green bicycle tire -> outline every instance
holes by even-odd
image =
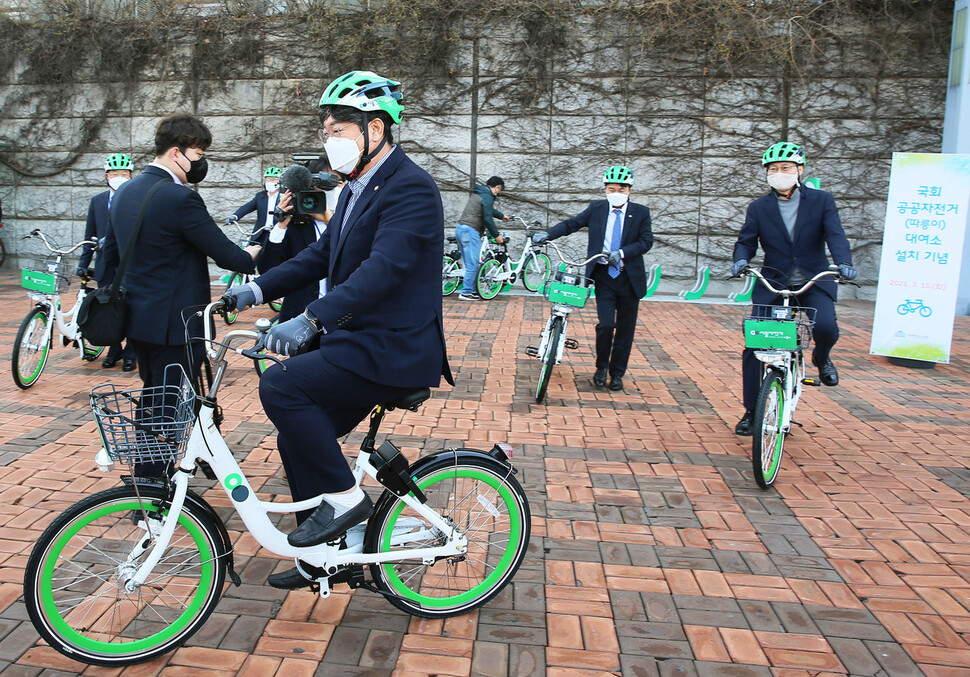
[[[27,315],[22,322],[15,340],[11,360],[12,373],[15,384],[22,389],[28,389],[38,381],[44,370],[50,353],[51,345],[50,340],[45,340],[41,343],[51,319],[49,307],[36,306]]]
[[[461,268],[459,262],[448,256],[444,256],[442,263],[442,296],[449,296],[457,290],[462,278],[454,273]]]
[[[547,281],[551,268],[551,262],[548,256],[542,253],[532,255],[524,264],[521,279],[524,287],[528,290],[534,292],[540,291]]]
[[[767,489],[772,485],[777,477],[783,454],[783,449],[786,435],[782,429],[783,412],[785,401],[784,377],[778,370],[768,368],[760,388],[754,414],[752,444],[752,463],[755,480],[760,488]]]
[[[476,289],[481,298],[489,300],[498,295],[502,288],[503,283],[495,279],[495,276],[501,272],[501,265],[496,259],[492,258],[485,261],[481,264],[476,277]]]
[[[144,585],[128,594],[119,575],[134,573],[144,552],[130,559],[148,532],[138,495],[131,485],[101,491],[69,507],[47,528],[36,543],[27,562],[24,581],[24,602],[34,627],[50,646],[69,658],[92,665],[125,666],[151,660],[179,647],[206,622],[221,598],[226,573],[226,549],[218,527],[204,509],[189,499],[185,503],[170,545]],[[138,490],[150,519],[158,518],[157,508],[166,501],[163,490],[142,485]]]
[[[536,393],[536,402],[541,403],[545,398],[552,373],[556,364],[556,356],[563,329],[563,319],[560,317],[555,317],[550,329],[549,340],[547,341],[545,353],[542,358],[542,363]]]
[[[480,458],[442,453],[440,459],[415,469],[411,475],[428,499],[427,504],[461,530],[468,539],[468,551],[462,556],[442,558],[427,566],[420,558],[370,565],[374,580],[380,590],[391,594],[387,598],[392,605],[412,615],[431,618],[444,618],[468,613],[490,601],[510,582],[524,559],[531,534],[531,517],[527,495],[508,467],[482,454]],[[388,493],[368,523],[365,541],[365,552],[382,553],[397,549],[434,546],[443,543],[446,536],[436,531],[417,513],[395,496]],[[408,531],[421,533],[424,538],[414,541],[403,541]]]
[[[237,273],[233,273],[229,278],[229,280],[225,288],[226,291],[232,287],[241,284],[243,279],[241,274]],[[232,312],[226,312],[224,318],[226,324],[231,325],[235,322],[239,314],[239,310]]]

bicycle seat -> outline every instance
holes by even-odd
[[[447,236],[447,241],[450,242],[457,242],[457,237],[455,236]]]
[[[431,397],[431,393],[430,388],[425,387],[414,391],[394,400],[383,403],[382,405],[386,410],[401,409],[416,410],[419,405]]]

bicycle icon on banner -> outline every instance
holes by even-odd
[[[922,317],[927,318],[932,314],[932,310],[929,306],[925,305],[922,299],[911,300],[907,299],[904,303],[900,304],[897,308],[897,314],[904,316],[910,313],[919,313]]]

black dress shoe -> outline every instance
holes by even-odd
[[[119,359],[118,357],[110,356],[105,358],[102,362],[102,368],[108,369],[114,367],[117,363]]]
[[[604,369],[597,369],[595,373],[593,378],[593,382],[596,387],[602,387],[606,386],[607,371],[604,367]]]
[[[609,389],[612,391],[619,391],[623,389],[623,382],[621,377],[614,377],[610,379]]]
[[[288,570],[270,575],[267,580],[268,584],[275,588],[287,590],[291,590],[313,586],[313,581],[305,577],[298,567],[294,567]],[[304,571],[316,577],[321,577],[325,571],[319,568],[301,561],[300,566]]]
[[[754,412],[748,409],[744,414],[735,427],[735,434],[743,436],[750,436],[753,434]]]
[[[369,496],[365,495],[363,499],[349,511],[335,518],[333,507],[325,501],[303,522],[287,537],[289,544],[295,547],[308,547],[334,540],[348,530],[368,517],[373,509],[373,503]]]
[[[136,361],[133,359],[128,359],[123,361],[122,371],[127,372],[134,371],[137,367]]]
[[[839,381],[838,373],[831,359],[828,357],[823,365],[819,366],[817,361],[813,355],[812,363],[818,368],[820,382],[827,386],[834,386],[838,385]]]

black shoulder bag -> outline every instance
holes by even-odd
[[[152,197],[159,188],[171,179],[163,179],[152,186],[145,198],[113,281],[109,287],[100,287],[86,296],[82,302],[78,312],[77,324],[82,336],[90,345],[107,346],[118,344],[125,339],[127,318],[126,291],[121,285],[148,206]]]

